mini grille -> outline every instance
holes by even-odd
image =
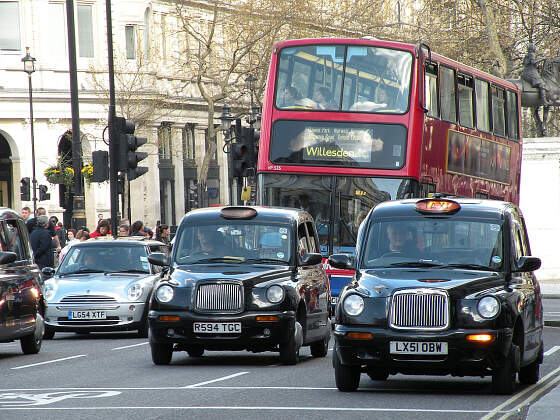
[[[449,317],[448,297],[446,293],[440,290],[420,289],[397,291],[393,296],[391,308],[390,323],[392,328],[401,329],[414,329],[441,330],[448,327]]]
[[[233,283],[213,283],[209,284],[202,284],[198,287],[196,299],[196,308],[201,311],[222,312],[237,312],[243,310],[243,289],[241,284]]]
[[[112,303],[116,303],[116,299],[110,296],[102,295],[70,295],[62,298],[61,303],[78,304]]]

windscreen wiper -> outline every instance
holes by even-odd
[[[389,264],[390,267],[439,267],[443,266],[443,264],[426,261],[412,261],[408,262],[398,262]]]
[[[213,257],[215,258],[210,258],[200,259],[192,262],[189,264],[196,264],[214,262],[228,262],[226,263],[235,262],[240,263],[244,261],[245,260],[241,257]]]
[[[281,264],[285,265],[289,263],[283,260],[267,258],[249,258],[245,260],[243,261],[245,262],[249,262],[253,263],[254,262],[258,263],[273,264]]]
[[[122,270],[108,271],[104,273],[106,274],[125,273],[136,273],[149,274],[149,272],[145,270],[133,269],[129,269],[127,270]]]
[[[439,266],[438,268],[462,268],[474,270],[494,271],[496,271],[491,268],[485,265],[473,264],[464,263],[464,264],[459,263],[455,263],[453,264],[448,264]]]

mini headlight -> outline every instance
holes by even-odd
[[[281,302],[283,299],[285,294],[284,290],[281,286],[277,285],[273,285],[268,288],[266,292],[266,296],[269,301],[270,302],[275,304]]]
[[[490,296],[486,296],[479,300],[477,307],[478,313],[484,318],[492,318],[496,316],[499,312],[500,308],[500,304],[498,300],[494,297]]]
[[[54,298],[55,293],[55,289],[53,285],[50,283],[46,283],[45,282],[43,292],[44,290],[44,296],[47,301],[49,301]]]
[[[131,300],[138,300],[142,294],[143,290],[143,286],[141,284],[135,283],[128,289],[128,299]]]
[[[156,297],[160,302],[165,303],[166,303],[172,300],[174,293],[174,291],[172,287],[168,285],[162,285],[157,289],[156,293]]]
[[[364,306],[364,301],[362,297],[356,294],[351,294],[344,298],[343,304],[343,308],[346,313],[351,316],[356,316],[360,314],[363,310]]]

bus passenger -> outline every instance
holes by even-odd
[[[302,97],[298,90],[294,87],[293,86],[289,86],[284,90],[283,103],[282,107],[291,107],[295,105],[297,101],[301,99]]]
[[[320,109],[333,110],[338,109],[332,100],[332,96],[329,89],[323,86],[321,86],[314,92],[313,99],[317,104],[317,108]]]

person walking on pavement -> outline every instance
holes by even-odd
[[[54,267],[52,240],[52,237],[48,229],[49,220],[46,215],[37,216],[37,226],[30,235],[30,240],[36,262],[40,269],[47,267]]]

